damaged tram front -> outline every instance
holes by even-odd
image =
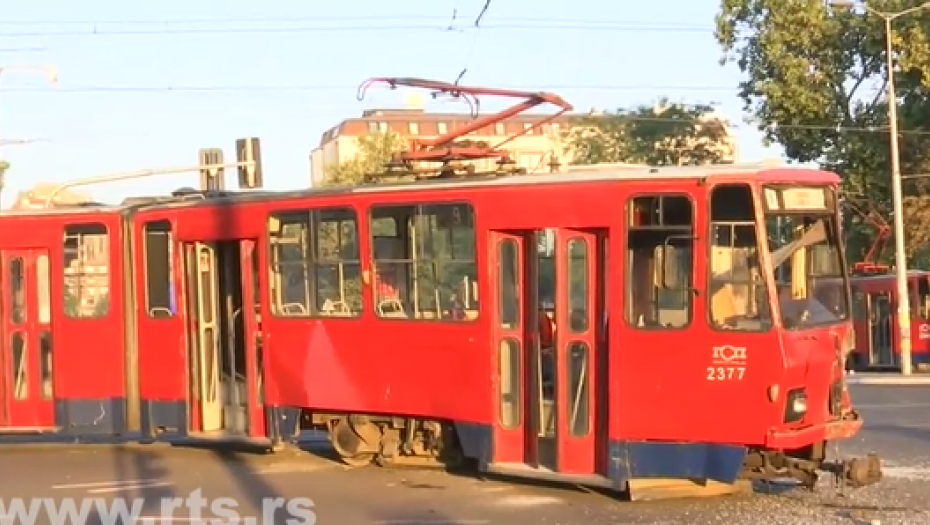
[[[755,190],[758,197],[753,199],[748,185],[718,185],[711,190],[711,245],[709,296],[709,320],[715,333],[714,350],[706,371],[707,385],[722,394],[747,397],[742,417],[729,420],[735,435],[749,421],[757,421],[754,435],[742,441],[750,445],[742,476],[761,480],[788,475],[811,487],[817,481],[816,470],[829,470],[854,487],[877,482],[882,475],[878,458],[872,457],[841,462],[826,462],[826,446],[829,442],[854,436],[863,423],[851,406],[844,379],[845,359],[855,345],[850,310],[849,280],[839,233],[836,185],[826,180],[792,181],[784,177],[761,177]],[[744,377],[752,380],[750,389],[737,388]],[[799,170],[771,170],[775,173],[800,175]],[[807,172],[818,178],[835,176],[821,172]]]

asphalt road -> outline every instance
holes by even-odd
[[[816,494],[782,486],[761,487],[761,494],[701,500],[630,503],[576,489],[464,477],[432,471],[344,467],[324,454],[288,452],[270,457],[158,446],[98,447],[0,447],[0,495],[6,510],[0,509],[0,524],[11,524],[10,498],[50,498],[59,503],[68,498],[97,498],[108,503],[117,498],[141,498],[138,516],[159,518],[163,513],[161,501],[188,497],[198,489],[207,506],[199,517],[184,509],[173,511],[173,523],[201,523],[198,518],[228,518],[221,509],[208,507],[220,498],[233,498],[240,517],[257,517],[255,524],[426,525],[721,524],[758,525],[839,524],[930,524],[930,387],[855,386],[852,396],[867,420],[865,432],[843,446],[844,453],[878,452],[886,461],[886,478],[878,485],[838,495],[826,479]],[[298,498],[310,498],[315,521],[303,520]],[[269,500],[281,497],[282,507],[271,516]],[[86,525],[103,524],[106,520],[91,512]],[[53,520],[42,513],[32,524],[51,524]]]

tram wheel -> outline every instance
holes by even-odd
[[[329,433],[330,441],[335,451],[343,462],[350,466],[365,466],[372,463],[376,454],[370,450],[348,420],[343,419],[330,422],[329,427]]]
[[[348,466],[357,467],[369,466],[375,460],[375,454],[367,453],[363,453],[350,456],[342,455],[340,452],[340,460]]]

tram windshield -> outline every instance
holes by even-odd
[[[835,216],[829,213],[781,214],[767,214],[766,223],[772,267],[778,298],[778,305],[783,326],[789,329],[799,329],[838,322],[848,318],[849,307],[846,289],[849,280],[843,272]]]

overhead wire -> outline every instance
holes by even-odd
[[[208,85],[195,86],[191,85],[159,86],[150,85],[128,86],[102,85],[59,85],[47,86],[43,84],[27,85],[7,85],[0,85],[0,93],[81,93],[140,92],[163,93],[230,92],[327,91],[356,90],[357,86],[343,85]],[[601,91],[660,91],[721,92],[734,90],[734,86],[724,85],[654,85],[648,84],[610,85],[534,84],[532,85],[503,85],[498,87],[510,89]]]
[[[477,30],[474,34],[465,59],[463,67],[454,82],[455,85],[458,85],[467,73],[472,58],[476,49],[481,32],[481,23],[490,6],[491,0],[485,0],[484,5],[474,20],[474,26]],[[453,24],[457,16],[457,5],[453,12]]]
[[[288,26],[284,27],[220,27],[125,29],[107,29],[96,26],[83,30],[8,31],[0,33],[0,39],[51,37],[82,37],[86,38],[173,35],[221,35],[244,34],[287,34],[321,32],[356,32],[369,31],[386,32],[409,31],[449,31],[448,24],[422,23],[420,24],[364,24],[350,25],[344,24]],[[713,29],[704,26],[666,25],[626,23],[565,22],[561,23],[551,22],[537,24],[522,22],[481,24],[479,20],[479,30],[570,31],[576,30],[593,31],[620,31],[659,32],[707,32]]]

